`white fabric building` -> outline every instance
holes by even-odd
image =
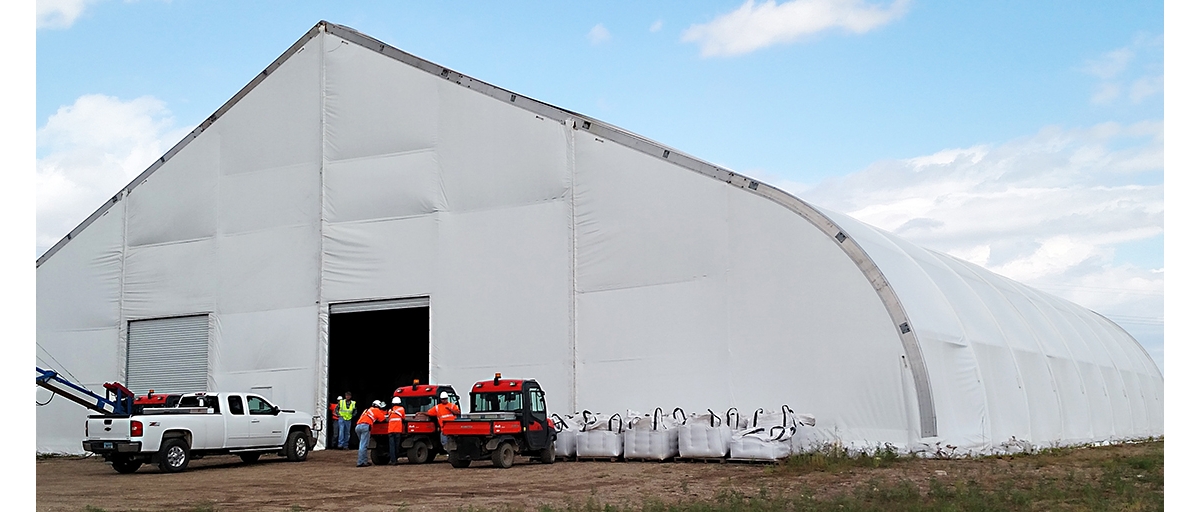
[[[285,407],[322,412],[331,397],[356,386],[379,394],[415,378],[454,385],[461,393],[496,372],[540,380],[552,411],[696,410],[788,406],[816,417],[819,435],[859,446],[886,442],[907,450],[940,444],[975,453],[1003,450],[1013,441],[1042,446],[1157,436],[1163,434],[1163,377],[1137,340],[1095,312],[996,275],[977,266],[916,246],[836,212],[819,209],[779,190],[578,113],[569,112],[424,61],[348,28],[322,21],[246,87],[37,261],[37,336],[39,365],[54,367],[94,390],[111,381],[126,382],[134,391],[257,390]],[[62,399],[37,410],[38,452],[79,452],[85,409]],[[357,390],[360,404],[378,397]]]

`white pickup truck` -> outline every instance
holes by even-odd
[[[86,422],[83,449],[101,455],[120,473],[133,473],[144,463],[157,463],[163,472],[176,472],[185,470],[190,460],[208,455],[237,454],[246,462],[255,462],[263,453],[275,453],[292,461],[304,461],[315,442],[313,434],[322,418],[305,413],[282,409],[260,396],[246,393],[191,393],[182,395],[175,407],[147,408],[134,415],[90,415]]]

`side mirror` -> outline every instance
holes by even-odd
[[[272,415],[278,415],[280,412],[280,408],[279,406],[275,406],[273,405],[271,411],[272,409]]]

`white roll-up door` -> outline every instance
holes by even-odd
[[[362,312],[423,307],[429,307],[429,297],[416,297],[410,298],[365,301],[334,304],[330,304],[330,314]]]
[[[178,393],[207,391],[209,332],[209,316],[201,315],[145,320],[130,321],[128,333],[127,387],[135,393],[142,394],[152,390],[158,393]]]

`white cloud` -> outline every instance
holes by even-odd
[[[597,24],[588,32],[587,37],[592,45],[597,45],[607,41],[611,38],[611,35],[607,29],[601,24]]]
[[[36,0],[37,28],[69,28],[82,13],[88,5],[93,3],[97,0]]]
[[[946,150],[906,160],[876,162],[863,171],[808,187],[800,197],[894,233],[918,245],[947,253],[1105,314],[1121,324],[1156,324],[1161,329],[1164,276],[1161,266],[1164,213],[1163,158],[1163,123],[1157,121],[1128,124],[1107,123],[1080,129],[1046,128],[1037,134],[998,145]],[[1117,252],[1146,254],[1155,263],[1122,261]],[[1161,339],[1143,341],[1151,352],[1161,354]]]
[[[662,29],[663,23],[661,20],[657,20],[650,26],[649,31],[653,33],[653,32],[657,32]]]
[[[39,255],[59,240],[181,139],[191,128],[175,128],[173,118],[163,102],[148,96],[126,101],[103,95],[86,95],[78,98],[72,105],[60,107],[37,132],[38,159],[36,164],[37,206],[37,251]]]
[[[1129,97],[1131,102],[1136,104],[1141,102],[1145,98],[1163,93],[1164,85],[1164,76],[1160,74],[1157,76],[1144,76],[1134,81],[1130,86]]]
[[[1115,83],[1102,83],[1097,86],[1095,91],[1092,96],[1091,101],[1095,104],[1111,104],[1122,95],[1122,85]]]
[[[1131,103],[1137,104],[1150,97],[1163,94],[1163,36],[1151,37],[1139,36],[1128,46],[1109,52],[1098,58],[1089,60],[1081,67],[1082,71],[1095,77],[1099,80],[1091,97],[1092,103],[1100,105],[1110,105],[1126,99]]]
[[[909,0],[896,0],[888,7],[866,4],[860,0],[793,0],[777,4],[772,0],[759,4],[752,0],[748,0],[738,8],[707,23],[691,25],[682,35],[682,41],[699,43],[702,56],[733,56],[747,53],[770,46],[794,41],[804,36],[836,28],[860,34],[884,25],[905,15]]]
[[[1103,79],[1112,79],[1127,69],[1130,62],[1134,56],[1134,51],[1130,48],[1122,48],[1106,54],[1099,59],[1089,60],[1084,69],[1091,74]]]

